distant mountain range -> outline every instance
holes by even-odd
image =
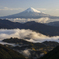
[[[35,9],[31,7],[32,8],[29,8],[26,10],[22,12],[15,14],[7,16],[1,17],[2,18],[36,18],[45,17],[49,17],[50,15],[44,13]]]
[[[4,20],[0,19],[0,28],[2,28],[6,29],[4,28],[8,29],[12,29],[16,28],[23,29],[28,29],[33,30],[37,32],[39,32],[46,35],[52,36],[59,35],[59,27],[50,26],[45,24],[39,23],[33,21],[25,23],[24,24],[16,22],[12,22],[8,20]]]
[[[59,27],[59,21],[57,21],[53,22],[47,23],[47,25]]]

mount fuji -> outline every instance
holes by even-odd
[[[32,8],[29,8],[24,11],[23,12],[11,15],[2,17],[3,18],[37,18],[44,17],[48,17],[50,15],[45,14],[42,12],[35,9],[31,7]]]

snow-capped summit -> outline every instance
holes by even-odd
[[[41,12],[31,7],[26,10],[24,11],[30,12],[34,12],[41,13]]]

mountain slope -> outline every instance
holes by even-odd
[[[17,52],[6,47],[0,44],[0,59],[25,59],[25,57]]]
[[[59,59],[59,46],[58,46],[55,48],[47,54],[40,59]]]

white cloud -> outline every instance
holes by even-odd
[[[47,23],[57,21],[59,21],[59,19],[57,18],[53,19],[48,17],[43,17],[41,18],[36,19],[30,18],[32,19],[28,18],[27,19],[23,18],[14,18],[8,19],[7,17],[7,20],[14,22],[27,23],[25,22],[34,21],[40,23]]]
[[[25,23],[30,21],[34,21],[40,23],[45,23],[49,20],[51,20],[47,17],[44,17],[42,18],[35,19],[31,18],[32,19],[28,18],[29,19],[21,18],[17,18],[13,19],[13,18],[7,20],[9,20],[15,22]]]
[[[0,29],[0,40],[1,40],[12,37],[14,38],[15,37],[21,39],[25,39],[26,40],[30,42],[37,42],[50,41],[55,41],[59,42],[59,39],[58,41],[59,37],[59,36],[49,37],[40,33],[37,33],[33,31],[28,29],[29,30],[21,29],[7,29],[9,30],[5,29]],[[29,38],[27,39],[24,38]]]
[[[24,56],[29,57],[30,57],[31,54],[29,50],[25,50],[21,52]]]
[[[1,10],[23,10],[23,8],[11,8],[5,7],[2,9],[0,9]]]

